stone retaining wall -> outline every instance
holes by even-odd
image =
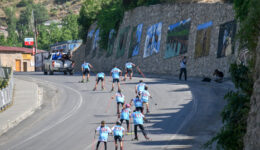
[[[165,4],[139,7],[133,10],[126,12],[124,16],[124,19],[120,27],[119,31],[125,27],[130,26],[131,28],[127,38],[125,55],[120,58],[116,58],[116,52],[119,39],[119,35],[118,34],[114,44],[113,55],[108,58],[103,50],[97,49],[95,57],[92,56],[94,52],[91,48],[93,43],[93,39],[88,38],[87,43],[83,44],[79,49],[74,52],[73,58],[76,62],[76,71],[80,71],[81,64],[85,60],[93,65],[95,71],[110,71],[115,64],[122,68],[128,58],[128,53],[130,42],[132,27],[136,26],[139,24],[143,24],[142,34],[140,48],[138,56],[135,56],[129,59],[134,63],[140,65],[141,70],[145,73],[176,75],[179,75],[179,66],[180,56],[184,55],[188,57],[188,65],[187,63],[188,76],[212,76],[212,74],[215,69],[219,69],[224,72],[227,78],[229,76],[228,72],[230,63],[235,61],[235,57],[237,54],[236,49],[234,54],[225,57],[217,58],[217,54],[218,46],[220,25],[233,20],[235,15],[232,5],[228,4],[212,3],[214,4],[196,3],[192,3],[188,4]],[[187,53],[166,59],[164,59],[164,54],[166,49],[166,45],[168,26],[189,18],[191,19],[191,25],[189,34],[188,47]],[[209,21],[213,21],[212,31],[211,29],[210,47],[209,56],[197,58],[194,57],[196,36],[197,32],[197,26]],[[158,23],[158,22],[162,22],[160,52],[146,58],[143,58],[145,42],[147,30],[151,25]],[[90,28],[90,31],[97,28],[97,24],[93,24]]]

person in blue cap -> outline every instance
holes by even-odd
[[[105,125],[105,121],[101,121],[101,126],[99,126],[95,131],[95,135],[97,131],[98,133],[99,131],[99,137],[98,142],[96,146],[96,150],[98,150],[98,148],[101,142],[105,142],[104,143],[105,150],[107,150],[107,145],[108,135],[112,133],[111,129],[107,126]]]
[[[117,124],[113,127],[112,128],[113,133],[115,142],[115,150],[118,150],[118,146],[117,142],[119,141],[120,145],[120,150],[123,150],[123,138],[125,130],[121,125],[121,124],[119,121],[115,123]]]
[[[96,82],[95,86],[93,90],[94,92],[97,88],[97,86],[99,82],[100,80],[102,85],[102,90],[104,90],[104,88],[105,82],[104,84],[105,78],[105,74],[102,72],[101,72],[97,74],[96,77]]]

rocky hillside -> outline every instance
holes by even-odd
[[[50,17],[50,21],[51,20],[55,19],[60,20],[65,16],[70,13],[78,14],[80,10],[81,6],[81,5],[84,0],[33,0],[35,4],[40,4],[44,5],[47,9],[49,13]],[[5,14],[3,9],[9,7],[16,7],[17,12],[15,16],[19,17],[21,11],[25,9],[25,6],[19,7],[19,2],[20,4],[22,0],[0,0],[0,25],[6,25],[5,18]]]
[[[45,6],[48,9],[50,17],[50,20],[60,20],[65,16],[70,13],[78,14],[80,10],[81,6],[81,4],[85,1],[83,0],[32,0],[37,4],[41,4]],[[31,1],[29,0],[0,0],[0,25],[6,26],[5,18],[5,14],[3,9],[11,6],[16,8],[17,11],[16,16],[19,17],[21,11],[25,9],[25,7],[17,7],[21,1]],[[200,3],[210,3],[223,2],[228,0],[177,0],[174,2],[191,3],[197,2]]]

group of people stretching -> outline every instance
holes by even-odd
[[[96,146],[96,150],[98,150],[100,143],[103,142],[105,150],[107,150],[107,141],[109,135],[113,135],[115,143],[115,149],[118,150],[118,141],[121,150],[123,150],[123,138],[125,134],[125,130],[122,124],[125,120],[127,127],[126,134],[132,134],[132,131],[130,131],[131,122],[133,122],[134,126],[134,140],[138,140],[137,130],[139,126],[146,140],[151,140],[147,135],[144,125],[144,121],[148,121],[147,120],[144,115],[144,106],[146,106],[146,113],[150,113],[149,108],[149,98],[152,98],[148,90],[148,86],[141,79],[137,85],[136,84],[135,91],[136,97],[131,100],[130,103],[126,103],[125,98],[120,88],[120,77],[122,77],[122,71],[116,66],[109,72],[113,79],[112,83],[112,87],[111,91],[114,91],[114,83],[117,83],[118,87],[118,91],[110,98],[116,100],[117,106],[117,112],[118,118],[115,127],[114,125],[111,129],[107,126],[105,121],[101,121],[101,125],[96,128],[95,132],[95,136],[97,132],[99,136],[98,141]],[[121,80],[126,81],[128,74],[131,81],[133,74],[133,68],[136,65],[130,62],[125,63],[125,77],[121,79]],[[90,68],[94,67],[89,63],[84,62],[82,65],[82,70],[83,76],[82,81],[84,82],[86,73],[87,75],[87,81],[89,81]],[[101,87],[104,91],[105,78],[105,74],[103,72],[99,72],[96,76],[96,83],[93,91],[95,91],[100,80],[102,83]],[[135,110],[131,113],[131,107],[134,106]],[[120,110],[120,104],[122,108],[120,112]]]

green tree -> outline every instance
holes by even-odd
[[[50,44],[59,42],[63,41],[62,40],[61,36],[62,38],[62,33],[61,29],[56,25],[58,24],[51,24],[49,27],[48,32],[49,30],[50,36],[49,34],[50,40]]]
[[[64,41],[73,40],[72,34],[71,30],[70,30],[66,28],[65,27],[62,31],[61,41]]]
[[[6,46],[6,41],[4,35],[0,35],[0,45],[2,46]]]
[[[97,17],[97,16],[101,10],[103,5],[105,5],[111,3],[112,0],[85,0],[82,5],[80,11],[80,13],[78,21],[80,25],[80,37],[84,40],[86,40],[87,35],[89,27],[96,21]]]
[[[39,31],[38,38],[38,47],[39,49],[48,50],[51,42],[49,28],[48,30],[48,26],[43,25],[39,25],[38,28],[38,33]]]
[[[69,14],[71,15],[67,15],[64,19],[63,17],[62,23],[63,27],[62,27],[64,31],[64,29],[69,30],[69,31],[70,32],[66,31],[66,34],[70,34],[71,38],[70,40],[75,40],[79,38],[79,26],[77,20],[78,20],[78,16],[74,14]]]
[[[8,8],[7,8],[4,10],[6,15],[8,28],[7,30],[8,32],[7,45],[12,46],[16,46],[21,45],[18,42],[18,36],[16,32],[16,24],[17,20],[15,16],[15,9],[11,7],[10,7]]]

